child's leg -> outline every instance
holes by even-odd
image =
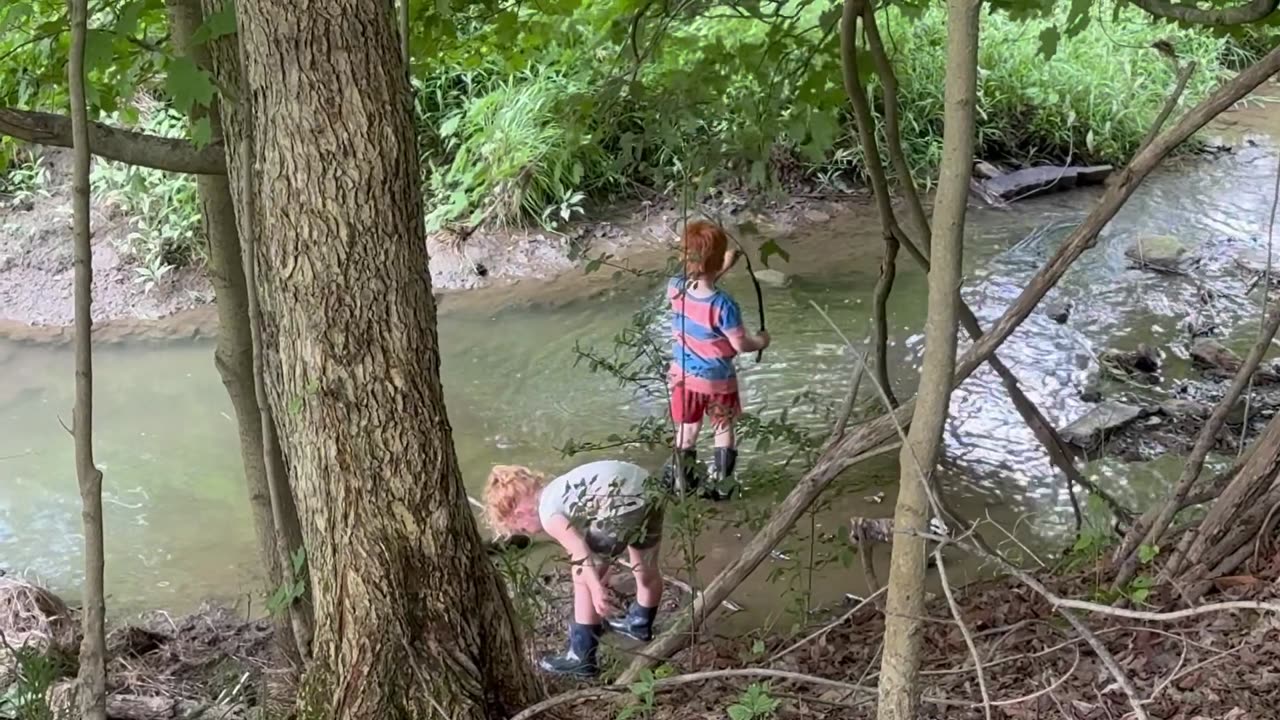
[[[628,548],[629,557],[636,585],[636,603],[645,608],[657,608],[661,600],[663,589],[663,582],[661,573],[657,563],[659,555],[659,545],[655,544],[651,548],[641,549],[633,547]]]
[[[600,617],[595,609],[586,573],[592,573],[596,571],[593,567],[583,564],[571,566],[573,582],[574,618],[575,622],[584,625],[595,626],[600,624]]]

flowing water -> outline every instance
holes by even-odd
[[[1037,311],[1000,350],[1034,401],[1060,427],[1088,410],[1077,396],[1097,350],[1146,342],[1169,349],[1170,375],[1186,372],[1180,322],[1197,308],[1202,286],[1217,291],[1213,309],[1233,348],[1247,346],[1256,326],[1259,296],[1233,260],[1267,250],[1267,225],[1277,169],[1271,136],[1274,114],[1252,109],[1235,115],[1223,133],[1238,149],[1213,161],[1186,161],[1153,176],[1048,299],[1075,303],[1065,326]],[[104,473],[108,604],[116,613],[153,607],[187,611],[206,598],[232,602],[258,593],[257,564],[230,409],[205,342],[100,347],[95,356],[96,454]],[[662,294],[658,282],[625,276],[616,281],[577,276],[446,299],[440,320],[444,387],[465,482],[476,492],[492,463],[522,463],[553,472],[583,460],[561,457],[564,442],[625,434],[631,423],[665,412],[662,402],[575,364],[575,345],[606,350],[633,313]],[[70,349],[0,342],[0,568],[29,574],[74,599],[81,574],[79,506],[69,433],[73,383]],[[878,224],[864,208],[780,241],[789,252],[790,287],[766,290],[767,321],[775,341],[759,365],[750,357],[739,360],[746,405],[772,418],[804,390],[836,403],[846,392],[852,362],[842,341],[810,303],[817,303],[856,342],[865,337],[879,261]],[[964,515],[999,519],[1035,551],[1051,551],[1070,535],[1072,517],[1065,487],[1013,410],[995,376],[983,368],[956,393],[947,432],[947,495]],[[997,317],[1090,206],[1096,191],[1079,191],[1016,204],[1012,210],[973,210],[967,227],[965,295],[985,325]],[[750,608],[777,608],[781,587],[812,586],[817,603],[864,591],[861,572],[830,565],[813,578],[785,574],[803,562],[807,521],[788,552],[771,560],[736,597]],[[899,397],[910,396],[921,351],[926,279],[904,253],[891,306],[891,364]],[[893,512],[896,452],[856,467],[838,483],[844,492],[812,519],[816,529],[842,535],[849,516],[886,517]],[[1161,495],[1181,461],[1170,457],[1136,465],[1101,459],[1089,465],[1091,475],[1131,505],[1143,509]],[[1198,244],[1206,259],[1193,277],[1177,278],[1130,269],[1122,253],[1141,234],[1171,234]],[[698,578],[704,581],[736,556],[750,527],[717,522],[698,541]],[[728,283],[751,326],[756,326],[754,295],[740,270]],[[782,462],[783,448],[763,456],[746,447],[743,462]],[[656,469],[659,454],[628,450],[620,452]],[[820,418],[797,406],[788,417],[812,425]],[[668,565],[680,566],[682,553],[668,549]],[[755,503],[767,511],[771,494]]]

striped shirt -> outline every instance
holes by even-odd
[[[671,329],[674,337],[673,356],[670,375],[673,386],[682,386],[685,390],[707,394],[729,394],[737,392],[737,382],[733,359],[737,354],[730,342],[730,338],[744,338],[745,331],[739,306],[729,294],[717,287],[710,296],[696,297],[686,292],[687,282],[683,276],[670,279],[667,288],[667,294],[671,304]]]

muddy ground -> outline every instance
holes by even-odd
[[[464,290],[501,287],[560,276],[584,267],[583,255],[625,257],[663,252],[673,247],[682,211],[668,200],[633,201],[601,210],[556,232],[538,229],[484,228],[460,243],[456,234],[444,233],[428,238],[432,284],[438,296],[450,296]],[[0,336],[20,340],[68,341],[73,320],[72,220],[67,151],[47,148],[43,158],[48,177],[43,191],[22,198],[0,195]],[[174,339],[210,335],[217,326],[210,306],[214,294],[203,267],[177,268],[149,289],[139,279],[137,259],[128,255],[126,237],[137,230],[136,223],[108,200],[95,197],[91,205],[94,278],[92,307],[100,341],[143,338]],[[720,193],[713,211],[730,224],[751,223],[764,235],[786,235],[799,227],[828,222],[842,207],[866,202],[862,194],[825,197],[804,193],[777,198],[726,193]]]

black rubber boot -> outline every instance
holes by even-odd
[[[702,484],[702,474],[699,467],[696,449],[682,449],[677,451],[676,457],[664,466],[663,481],[669,492],[678,494],[682,478],[685,493],[694,493]]]
[[[596,625],[585,625],[574,622],[569,625],[569,641],[567,650],[563,654],[542,656],[538,666],[544,671],[555,674],[584,678],[592,678],[598,674],[597,653],[602,626]]]
[[[631,602],[626,615],[616,618],[607,618],[606,623],[610,630],[633,640],[641,642],[648,642],[652,639],[653,625],[658,608],[648,608],[640,605],[636,602]]]
[[[732,499],[739,489],[734,476],[734,471],[736,466],[737,452],[735,448],[728,448],[716,447],[715,453],[716,478],[703,490],[702,495],[709,500],[720,501]]]

